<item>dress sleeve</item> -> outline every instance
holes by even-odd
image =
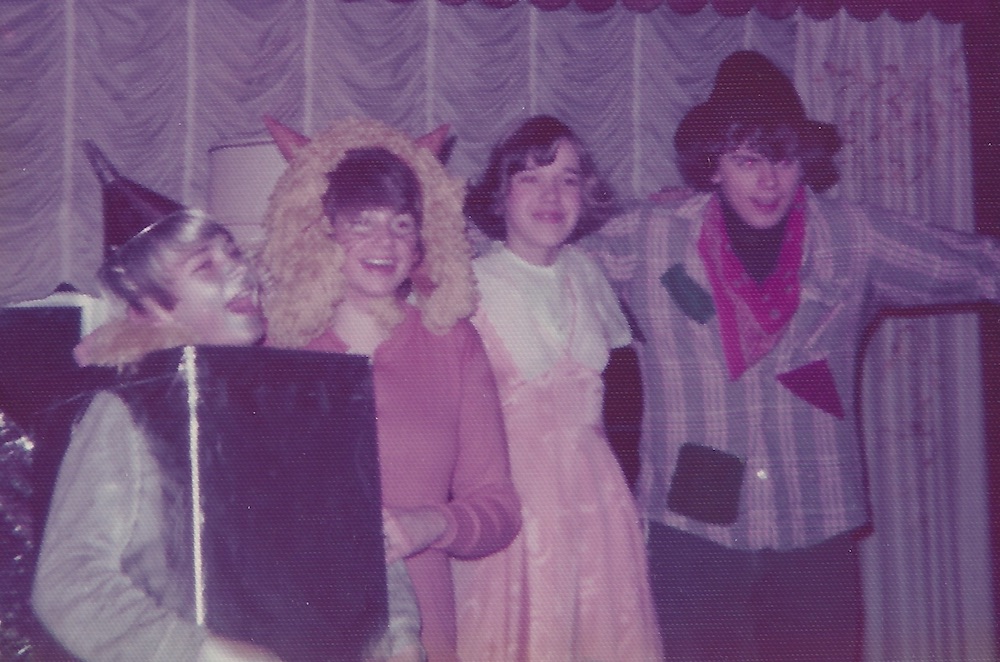
[[[451,499],[446,509],[448,529],[435,545],[453,556],[463,558],[479,558],[503,549],[514,539],[520,528],[520,504],[510,473],[508,449],[496,383],[480,338],[469,322],[461,322],[466,334],[461,360],[461,370],[458,454],[451,485]]]
[[[120,660],[180,661],[195,660],[207,631],[158,605],[154,598],[133,582],[123,569],[123,557],[134,531],[143,493],[142,477],[149,474],[141,464],[152,460],[143,450],[144,439],[121,400],[106,392],[97,396],[74,433],[60,469],[43,540],[33,588],[33,608],[61,645],[85,661]]]

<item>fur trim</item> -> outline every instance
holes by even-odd
[[[301,347],[329,328],[334,308],[343,298],[341,268],[344,256],[341,246],[330,239],[320,200],[327,187],[326,174],[337,166],[348,150],[368,146],[383,146],[407,163],[420,181],[423,199],[423,222],[421,230],[424,258],[411,275],[424,326],[436,334],[446,333],[458,320],[472,315],[478,300],[471,264],[472,251],[466,236],[462,206],[465,189],[464,181],[449,176],[432,152],[415,144],[408,136],[377,121],[349,119],[331,126],[297,151],[294,158],[275,186],[264,221],[266,239],[261,255],[265,284],[264,309],[268,322],[268,343],[280,347]],[[393,326],[401,320],[401,312],[395,308],[382,316],[386,323]]]
[[[80,366],[104,366],[122,369],[131,364],[136,363],[149,353],[160,350],[192,344],[198,344],[188,331],[175,325],[158,325],[129,318],[110,321],[99,327],[82,339],[74,349],[74,357]]]

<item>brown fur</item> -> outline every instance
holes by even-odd
[[[107,366],[121,369],[140,360],[147,354],[154,351],[192,344],[198,344],[198,339],[191,336],[188,331],[176,325],[157,324],[128,317],[111,321],[101,326],[81,340],[74,350],[74,357],[80,366]]]

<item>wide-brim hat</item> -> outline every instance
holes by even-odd
[[[768,58],[756,51],[745,50],[735,52],[726,57],[718,68],[713,87],[708,100],[692,108],[682,120],[675,135],[675,144],[721,140],[734,125],[750,128],[789,127],[796,131],[801,149],[825,148],[835,152],[839,145],[835,125],[810,119],[791,79]]]

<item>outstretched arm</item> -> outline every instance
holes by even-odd
[[[1000,250],[995,242],[986,236],[921,225],[911,219],[882,212],[873,214],[877,222],[872,224],[871,246],[873,261],[872,279],[876,300],[880,306],[916,306],[996,301],[1000,295]]]

